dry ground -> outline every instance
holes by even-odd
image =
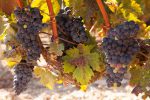
[[[34,78],[33,81],[31,81],[27,90],[18,96],[15,95],[12,88],[12,77],[13,77],[8,68],[0,67],[0,100],[141,100],[141,96],[140,94],[137,98],[135,95],[131,94],[132,89],[133,88],[127,85],[128,81],[124,79],[123,86],[119,88],[107,88],[105,81],[105,79],[100,80],[90,85],[86,92],[81,91],[72,86],[63,87],[62,85],[56,85],[54,90],[50,90],[44,87]],[[147,100],[150,100],[150,98],[147,98]]]

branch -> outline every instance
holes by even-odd
[[[23,2],[22,4],[21,0],[16,0],[17,3],[20,8],[23,8]]]
[[[105,23],[105,24],[107,31],[110,27],[110,23],[108,17],[108,15],[106,11],[102,2],[102,0],[96,0],[100,10],[103,16]]]
[[[54,40],[57,40],[58,38],[57,27],[56,23],[55,14],[54,14],[52,5],[51,0],[46,0],[48,6],[50,17],[52,23],[52,27]]]
[[[78,45],[78,44],[65,39],[64,39],[60,37],[57,38],[59,39],[66,42],[74,45]],[[52,35],[46,32],[39,32],[41,33],[49,35]]]
[[[75,43],[68,40],[64,39],[60,37],[59,38],[59,39],[66,42],[74,45],[79,45]]]

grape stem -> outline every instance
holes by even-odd
[[[148,59],[150,59],[148,58],[150,57],[145,54],[141,52],[139,52],[139,53]]]
[[[108,15],[106,11],[102,2],[102,0],[96,0],[100,10],[103,16],[105,23],[106,29],[107,31],[110,27],[110,23],[108,17]]]
[[[48,64],[48,66],[52,65],[53,67],[57,66],[56,67],[60,66],[60,63],[59,63],[53,59],[50,55],[50,54],[43,46],[39,36],[38,37],[38,41],[40,45],[40,47],[42,50],[42,54],[45,60]]]
[[[20,8],[23,8],[23,2],[22,4],[21,0],[16,0],[17,3]]]
[[[74,45],[79,45],[75,43],[68,40],[64,39],[60,37],[58,37],[59,39],[66,42]],[[51,35],[49,33],[45,32],[39,32],[44,34]]]
[[[68,40],[64,39],[60,37],[59,38],[59,39],[66,42],[74,45],[79,45],[75,43]]]
[[[50,17],[52,23],[52,27],[53,35],[54,40],[57,40],[58,39],[58,35],[56,21],[55,16],[52,5],[51,0],[46,0],[48,6]]]
[[[91,28],[89,32],[91,33],[93,29],[94,29],[97,24],[97,20]]]

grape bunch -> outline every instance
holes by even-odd
[[[28,84],[32,78],[32,73],[34,66],[27,64],[27,61],[25,60],[21,60],[21,62],[14,67],[14,71],[15,73],[14,78],[14,82],[13,86],[14,84],[14,89],[16,93],[16,94],[20,95],[19,94],[25,90],[26,90]]]
[[[123,80],[124,76],[124,75],[127,71],[127,67],[121,67],[116,70],[116,69],[112,67],[108,64],[106,66],[106,70],[107,74],[106,77],[107,75],[106,80],[107,86],[110,87],[114,86],[116,84],[117,87],[120,87],[121,85],[121,81]]]
[[[67,40],[77,43],[86,43],[88,41],[88,37],[83,23],[82,21],[82,17],[78,16],[80,17],[75,17],[71,16],[71,11],[69,7],[65,7],[65,8],[60,10],[60,11],[56,17],[57,25],[58,25],[58,29],[59,37],[64,39]],[[64,43],[67,48],[70,44]]]
[[[16,16],[17,20],[17,25],[18,29],[17,36],[16,34],[17,39],[27,51],[27,59],[30,60],[36,60],[40,57],[41,51],[41,49],[38,42],[38,35],[39,31],[43,28],[41,27],[45,27],[46,24],[43,24],[42,21],[43,16],[40,13],[39,9],[37,8],[31,8],[29,5],[28,7],[20,8],[18,7],[14,12]]]
[[[109,30],[108,35],[113,36],[119,39],[122,39],[133,38],[137,36],[139,28],[138,24],[137,24],[133,21],[127,21],[125,22],[121,24],[120,24],[114,28],[110,29],[110,32]]]
[[[137,24],[136,24],[132,21],[128,21],[130,22],[124,22],[123,24],[119,25],[112,29],[110,29],[109,33],[108,31],[108,36],[104,38],[102,43],[102,47],[106,56],[107,62],[107,63],[111,64],[115,64],[128,65],[132,59],[132,58],[140,49],[140,47],[137,39],[135,38],[137,34],[138,29],[139,29]]]
[[[127,66],[131,61],[134,55],[138,53],[140,49],[140,46],[138,42],[138,38],[137,40],[136,37],[138,33],[139,28],[138,24],[137,24],[133,21],[128,21],[119,25],[114,28],[111,28],[108,33],[107,37],[103,38],[102,47],[106,57],[106,61],[108,64],[107,66],[106,64],[107,81],[108,87],[110,87],[114,85],[115,82],[119,88],[120,85],[121,87],[121,81],[123,80],[124,76],[124,75],[127,71],[127,69],[126,67],[124,68],[123,66]],[[118,65],[119,66],[120,66],[117,72],[114,72]]]
[[[138,42],[136,39],[129,38],[129,39],[120,40],[116,40],[112,38],[108,37],[105,37],[103,40],[103,49],[105,53],[107,61],[110,64],[115,64],[128,65],[132,59],[133,55],[135,55],[140,49]]]

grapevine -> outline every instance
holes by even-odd
[[[133,87],[132,93],[138,96],[141,93],[145,93],[142,98],[146,98],[150,97],[150,91],[146,88],[150,88],[150,32],[148,8],[147,2],[139,0],[122,0],[122,2],[115,0],[68,0],[62,1],[61,3],[56,0],[46,0],[44,1],[34,0],[29,3],[28,0],[16,0],[18,6],[13,8],[12,16],[8,16],[8,20],[4,20],[5,10],[0,14],[0,20],[2,23],[0,27],[0,41],[4,41],[7,48],[3,53],[3,57],[14,71],[14,92],[18,95],[27,89],[28,83],[32,80],[33,74],[39,78],[42,84],[51,89],[59,80],[65,85],[72,84],[79,88],[88,87],[88,85],[104,77],[107,87],[121,87],[124,79],[126,75],[130,74],[131,76],[129,83]],[[40,65],[39,63],[41,59],[47,63],[44,65]],[[46,45],[42,40],[46,41]],[[96,7],[92,7],[93,4]]]
[[[30,60],[36,60],[40,57],[41,51],[40,47],[38,43],[37,36],[40,30],[43,26],[45,24],[42,24],[42,16],[40,14],[39,10],[36,8],[32,8],[29,6],[25,8],[17,8],[14,12],[18,20],[17,24],[18,26],[18,30],[17,37],[18,41],[20,41],[23,46],[27,51],[27,59]],[[22,15],[23,13],[23,17]]]

